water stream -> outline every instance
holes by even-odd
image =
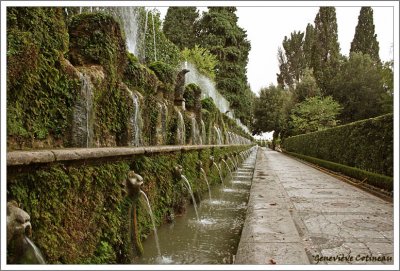
[[[186,213],[181,216],[176,216],[172,223],[163,225],[158,228],[160,243],[163,247],[162,262],[157,260],[157,252],[153,236],[149,236],[143,243],[144,253],[136,262],[140,264],[229,264],[233,263],[237,249],[246,213],[247,205],[251,183],[251,177],[253,173],[255,160],[255,152],[248,157],[238,169],[238,173],[233,172],[232,176],[232,180],[225,188],[221,184],[217,184],[211,187],[213,199],[204,199],[199,203],[198,214],[201,220],[197,220],[196,210],[194,209],[194,205],[189,205]]]
[[[209,198],[211,201],[211,191],[207,176],[203,168],[200,167],[200,170],[205,181],[207,185],[209,194]]]
[[[222,163],[223,161],[229,171],[231,176],[232,176],[232,171],[228,164],[227,163],[224,159],[222,159]]]
[[[223,180],[220,169],[216,163],[214,162],[213,161],[213,165],[217,168],[222,185],[224,183]]]
[[[74,147],[91,147],[93,143],[93,127],[94,123],[93,118],[93,85],[89,75],[83,73],[79,73],[79,77],[81,82],[81,89],[76,103],[73,108],[72,139],[72,143]]]
[[[161,258],[161,252],[160,248],[158,235],[157,233],[157,229],[155,223],[155,222],[152,210],[149,200],[146,194],[141,190],[140,191],[141,195],[144,197],[148,210],[148,212],[150,216],[152,222],[154,235],[154,238],[157,250],[157,257],[160,258]]]
[[[184,180],[186,184],[192,199],[194,208],[196,215],[197,220],[199,220],[199,216],[197,210],[197,206],[195,198],[190,184],[186,177],[183,175],[181,175],[181,178]]]

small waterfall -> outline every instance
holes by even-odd
[[[148,198],[146,194],[141,190],[139,190],[140,192],[143,196],[145,200],[147,205],[148,211],[149,214],[153,225],[153,229],[156,243],[157,250],[159,258],[161,258],[161,253],[158,236],[157,231],[153,214],[151,206]]]
[[[146,37],[148,22],[148,12],[150,11],[146,11],[145,22],[144,30],[143,41],[143,60],[147,59],[146,58],[146,44],[145,40],[146,42]]]
[[[234,169],[238,167],[238,165],[235,165],[235,164],[229,156],[228,159],[231,163]]]
[[[186,136],[185,133],[186,133],[184,120],[181,112],[178,109],[178,123],[177,132],[178,144],[181,145],[185,145],[185,140]]]
[[[201,132],[202,144],[207,144],[206,139],[206,131],[205,124],[203,120],[201,120]]]
[[[216,168],[217,168],[221,182],[222,183],[223,183],[223,179],[221,173],[221,171],[218,165],[214,162],[213,161],[213,166],[214,164]]]
[[[85,74],[79,73],[79,77],[81,82],[81,88],[78,99],[77,99],[73,109],[72,139],[72,143],[74,147],[91,147],[93,143],[93,86],[89,76]]]
[[[121,6],[113,9],[116,13],[115,15],[118,17],[122,24],[123,29],[126,37],[127,46],[128,51],[132,53],[137,56],[138,54],[137,42],[138,38],[138,20],[139,14],[138,9],[137,7]]]
[[[157,61],[156,43],[155,29],[154,18],[153,12],[151,12],[152,18],[153,31],[153,35],[154,51],[154,60]]]
[[[130,94],[132,98],[132,103],[134,110],[133,109],[133,114],[131,115],[132,135],[131,145],[136,147],[141,145],[140,144],[140,140],[141,134],[139,123],[140,113],[140,105],[138,97],[135,93],[131,92],[130,93]]]
[[[218,129],[215,125],[214,128],[214,129],[216,133],[217,139],[217,140],[216,144],[218,145],[222,145],[223,143],[222,144],[222,139],[219,128]]]
[[[191,186],[189,182],[185,176],[183,175],[181,175],[181,177],[185,182],[189,191],[190,195],[191,195],[195,211],[198,222],[199,220],[198,212],[197,210],[197,206],[194,196]]]
[[[200,135],[200,131],[199,131],[196,119],[193,117],[192,119],[191,117],[192,127],[192,144],[195,145],[201,145],[202,143],[202,139]]]
[[[229,171],[231,176],[232,176],[232,171],[227,162],[223,159],[222,158],[222,163],[223,161]]]
[[[24,250],[22,258],[20,259],[21,263],[28,264],[46,264],[46,263],[42,254],[39,249],[28,237],[24,236],[23,243],[23,250]]]
[[[200,166],[200,170],[204,179],[206,183],[208,188],[209,195],[210,201],[211,199],[211,192],[210,187],[207,176],[203,168],[201,167]]]
[[[243,125],[239,119],[235,119],[229,103],[219,92],[216,88],[215,83],[209,78],[199,73],[195,66],[191,63],[185,62],[181,65],[190,71],[190,73],[186,74],[186,84],[194,83],[199,86],[202,91],[201,98],[202,99],[209,97],[213,99],[214,103],[221,113],[225,114],[236,122],[238,126],[242,128],[245,131],[250,134],[250,131],[247,126]]]

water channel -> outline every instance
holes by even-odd
[[[256,156],[256,151],[253,151],[237,170],[232,173],[232,177],[228,174],[223,184],[217,184],[211,187],[211,199],[207,191],[202,195],[202,199],[198,204],[198,210],[199,221],[196,217],[196,215],[193,205],[188,206],[186,213],[181,216],[177,216],[172,223],[163,225],[158,228],[158,235],[161,252],[161,259],[158,255],[157,244],[153,234],[143,241],[144,253],[136,262],[140,264],[230,264],[234,262],[234,258],[236,253],[246,213],[249,194]]]

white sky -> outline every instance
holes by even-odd
[[[247,68],[247,76],[253,92],[258,93],[261,87],[266,87],[271,84],[276,84],[276,75],[279,71],[277,56],[278,47],[281,46],[285,35],[290,37],[290,33],[294,31],[300,31],[304,32],[308,23],[313,24],[316,15],[322,2],[295,2],[296,7],[290,6],[269,6],[271,3],[267,1],[249,2],[254,6],[247,6],[243,7],[246,3],[240,1],[236,13],[239,19],[238,25],[247,31],[248,40],[251,42],[251,50],[249,56],[249,62]],[[380,56],[382,60],[387,61],[393,58],[392,50],[393,38],[393,7],[375,7],[382,4],[378,2],[368,3],[373,7],[374,15],[375,32],[380,46]],[[338,38],[342,54],[348,55],[351,42],[353,39],[361,6],[357,5],[342,7],[336,7],[336,12],[338,28]],[[167,7],[156,7],[161,13],[162,18],[166,15]],[[218,2],[213,2],[219,5],[233,5],[236,3]],[[198,9],[202,11],[208,10],[204,6]],[[186,2],[186,5],[193,5],[193,2]],[[336,5],[343,5],[340,1]]]

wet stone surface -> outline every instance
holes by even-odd
[[[392,265],[394,261],[393,228],[393,204],[385,201],[331,176],[319,171],[283,154],[260,147],[258,152],[245,223],[236,257],[235,264],[334,264],[387,264]]]

